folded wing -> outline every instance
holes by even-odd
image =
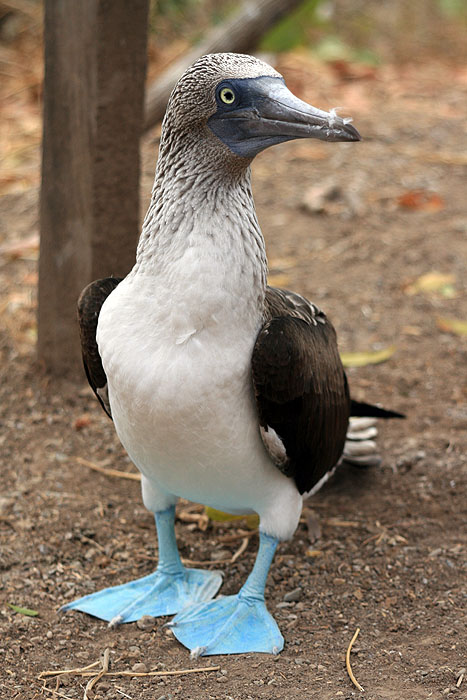
[[[256,341],[252,358],[252,375],[263,441],[277,467],[295,480],[299,493],[308,492],[338,461],[343,451],[350,412],[350,400],[347,382],[338,351],[335,330],[322,311],[299,295],[283,290],[268,287],[266,297],[266,319]]]

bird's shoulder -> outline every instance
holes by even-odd
[[[301,295],[286,289],[272,287],[268,286],[266,289],[265,302],[265,322],[274,317],[281,317],[286,316],[300,319],[315,326],[319,323],[324,324],[328,323],[332,327],[325,314],[318,306]]]

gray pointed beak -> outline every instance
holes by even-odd
[[[210,118],[208,123],[213,132],[236,154],[250,158],[271,145],[299,138],[316,138],[324,141],[339,142],[349,142],[360,141],[361,137],[356,128],[350,123],[351,119],[343,119],[336,114],[334,110],[327,112],[314,107],[296,97],[286,86],[282,78],[263,77],[255,79],[246,79],[241,81],[242,99],[237,108],[230,111],[218,112]]]
[[[291,138],[316,138],[326,141],[361,141],[360,135],[350,121],[340,117],[332,110],[328,112],[319,109],[297,98],[280,80],[270,86],[266,94],[258,99],[258,104],[260,120],[257,124],[258,133],[266,135],[281,135]]]

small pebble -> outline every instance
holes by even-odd
[[[146,664],[145,664],[141,662],[137,662],[139,663],[135,663],[132,667],[132,671],[136,672],[137,673],[147,673],[148,671]]]
[[[141,630],[150,630],[154,628],[156,623],[156,622],[155,618],[149,615],[143,615],[138,621],[137,619],[136,626]]]
[[[52,639],[53,637],[53,632],[50,630],[48,630],[46,634],[46,638],[48,639]]]
[[[229,551],[225,550],[218,550],[211,552],[210,560],[214,561],[222,561],[230,558],[231,555]]]
[[[228,682],[228,678],[224,675],[222,675],[218,677],[217,676],[216,681],[219,683],[224,683]]]
[[[301,598],[302,594],[302,590],[299,586],[291,591],[287,592],[284,596],[284,601],[287,602],[298,602]]]

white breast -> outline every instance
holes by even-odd
[[[118,286],[103,305],[99,319],[97,339],[108,382],[112,416],[120,439],[133,461],[151,485],[148,507],[152,510],[166,507],[168,495],[180,496],[230,512],[259,512],[264,521],[271,520],[278,536],[289,536],[296,527],[295,507],[280,528],[275,522],[283,500],[299,498],[293,482],[282,475],[272,463],[261,440],[251,381],[251,355],[261,321],[257,303],[250,303],[251,283],[243,290],[241,280],[237,280],[238,297],[226,287],[223,271],[200,266],[198,256],[198,274],[189,274],[191,267],[184,262],[183,284],[166,286],[164,278],[141,274],[131,275]],[[210,287],[198,282],[209,277]]]

